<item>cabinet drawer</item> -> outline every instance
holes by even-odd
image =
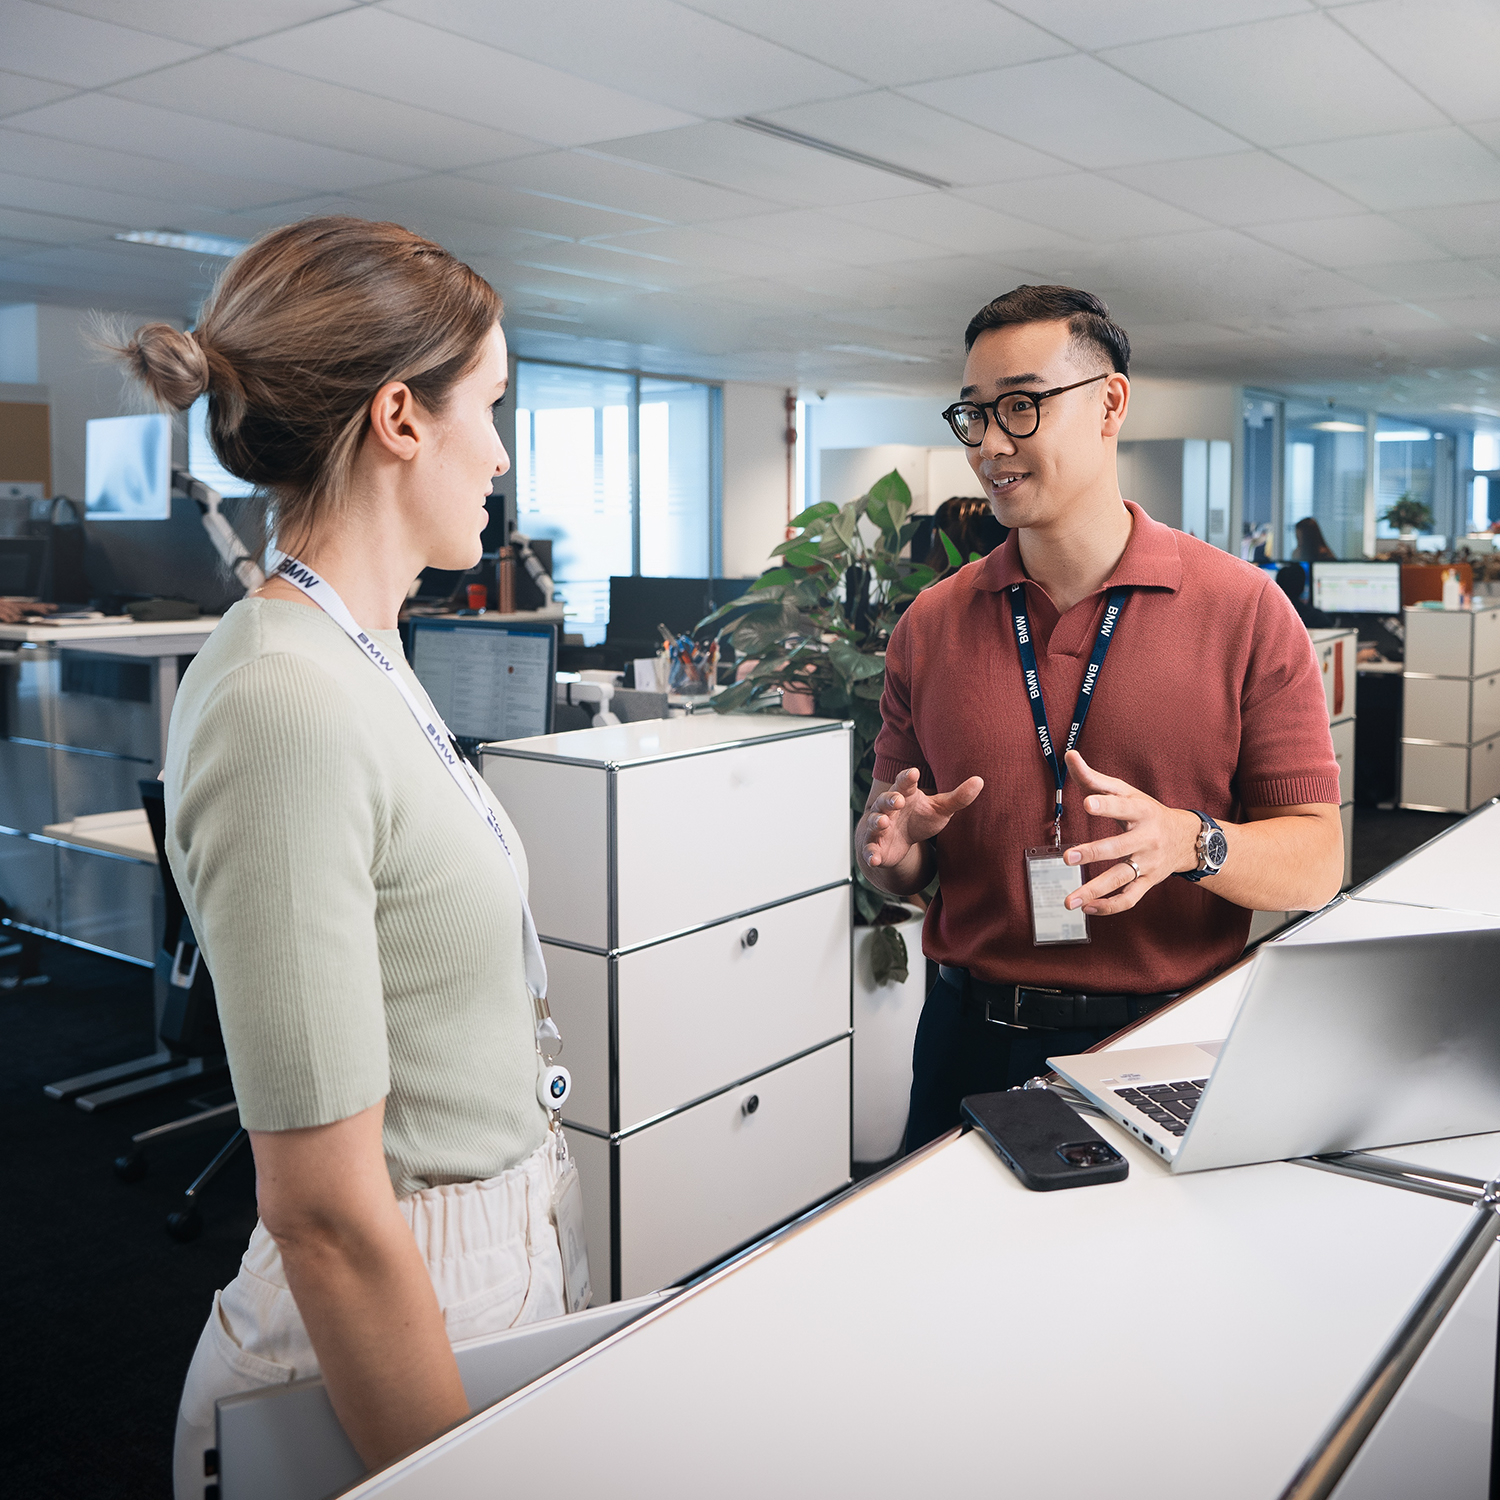
[[[626,954],[618,958],[618,1010],[619,1126],[622,1130],[775,1064],[848,1029],[850,1022],[850,891],[843,886]]]
[[[1486,677],[1470,679],[1408,677],[1404,682],[1403,735],[1407,738],[1454,744],[1466,744],[1486,739],[1500,731],[1500,673]]]
[[[1331,725],[1331,737],[1338,770],[1340,793],[1340,803],[1352,802],[1354,795],[1355,720],[1345,719]]]
[[[1500,610],[1490,609],[1473,614],[1473,659],[1470,671],[1477,676],[1500,671]]]
[[[847,877],[851,859],[849,733],[838,730],[744,745],[709,753],[623,768],[618,775],[616,818],[618,948],[628,948],[791,897]],[[795,829],[782,830],[770,809],[786,806],[787,789],[795,788]]]
[[[1471,745],[1429,745],[1403,742],[1402,750],[1401,804],[1408,807],[1459,812],[1468,812],[1493,796],[1500,795],[1500,737]]]
[[[624,1139],[618,1146],[621,1295],[627,1297],[671,1283],[759,1235],[849,1182],[850,1153],[850,1048],[843,1039]]]

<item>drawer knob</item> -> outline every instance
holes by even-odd
[[[757,1094],[751,1094],[742,1104],[742,1113],[747,1117],[754,1114],[758,1110],[760,1101]]]
[[[741,936],[742,947],[749,948],[753,947],[757,944],[759,936],[757,928],[751,927]]]

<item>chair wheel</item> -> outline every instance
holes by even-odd
[[[135,1183],[144,1179],[147,1174],[148,1164],[144,1150],[134,1149],[115,1159],[113,1165],[116,1176],[122,1183]]]
[[[200,1211],[195,1206],[170,1214],[167,1219],[167,1229],[172,1238],[180,1243],[188,1243],[198,1238],[202,1234],[203,1222]]]

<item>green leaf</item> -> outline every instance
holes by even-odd
[[[733,712],[742,707],[752,696],[758,685],[755,681],[747,679],[731,686],[712,699],[712,705],[715,711],[721,713]]]
[[[968,560],[971,563],[976,562],[981,560],[982,554],[976,551],[971,551]]]
[[[870,941],[870,955],[872,974],[878,985],[894,982],[904,984],[909,976],[909,957],[904,939],[895,925],[883,925],[875,928]]]
[[[837,670],[852,682],[883,674],[884,662],[879,658],[865,654],[844,640],[837,640],[828,647],[829,659]]]
[[[868,512],[883,531],[898,532],[911,506],[912,500],[909,488],[899,472],[894,469],[871,486],[868,498]]]
[[[776,567],[768,570],[756,579],[747,593],[731,603],[743,604],[754,595],[760,595],[764,591],[789,585],[798,581],[796,575],[785,567]],[[766,593],[767,598],[773,597]]]
[[[945,530],[937,527],[937,534],[941,539],[948,561],[949,568],[957,568],[963,566],[963,559],[958,549],[951,538]]]
[[[824,501],[809,507],[793,518],[789,524],[795,528],[806,529],[815,524],[838,514],[839,508],[835,503]]]
[[[792,547],[783,555],[787,566],[805,569],[826,566],[824,560],[820,555],[817,545],[811,542],[803,541]]]

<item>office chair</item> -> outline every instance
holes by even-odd
[[[161,943],[156,959],[157,973],[165,975],[167,996],[158,1032],[162,1044],[175,1056],[204,1059],[205,1071],[227,1067],[212,980],[198,947],[167,858],[164,794],[159,780],[143,780],[138,784],[156,849],[162,882],[165,918]],[[237,1114],[237,1103],[232,1100],[133,1135],[132,1149],[113,1163],[117,1176],[124,1182],[139,1182],[147,1173],[146,1147],[166,1138],[209,1128]],[[184,1192],[184,1206],[167,1217],[168,1232],[181,1243],[196,1239],[202,1230],[200,1194],[249,1137],[238,1125],[226,1143]]]

